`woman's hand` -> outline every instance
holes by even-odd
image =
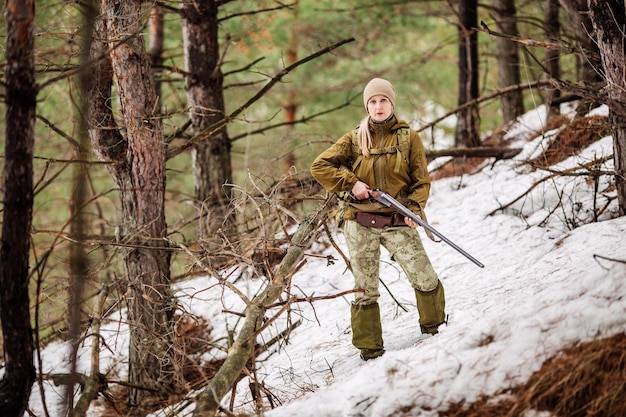
[[[370,193],[370,189],[368,185],[361,181],[357,181],[353,187],[351,191],[354,196],[359,200],[364,200],[368,198]]]
[[[416,228],[419,227],[419,224],[412,220],[410,217],[406,216],[405,216],[404,220],[407,225],[412,228]]]

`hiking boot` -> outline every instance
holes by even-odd
[[[366,361],[377,358],[381,356],[385,353],[385,349],[376,349],[378,350],[370,349],[361,349],[360,358],[365,361]]]

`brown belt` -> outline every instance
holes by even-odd
[[[356,219],[357,223],[363,226],[378,228],[383,229],[381,228],[391,227],[408,226],[404,221],[404,216],[397,213],[383,214],[375,214],[363,212],[356,212]]]

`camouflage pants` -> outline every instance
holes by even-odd
[[[380,229],[360,225],[354,220],[346,220],[343,229],[349,252],[352,271],[355,281],[355,289],[365,289],[366,293],[356,293],[354,304],[366,305],[376,302],[380,296],[379,289],[379,279],[381,244],[389,251],[392,259],[398,263],[406,275],[412,287],[417,290],[427,292],[434,290],[438,284],[438,275],[434,270],[426,253],[417,230],[409,227],[391,227]]]

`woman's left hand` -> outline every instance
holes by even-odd
[[[404,220],[407,225],[412,228],[416,228],[419,227],[419,224],[412,220],[410,217],[406,216],[405,216]]]

